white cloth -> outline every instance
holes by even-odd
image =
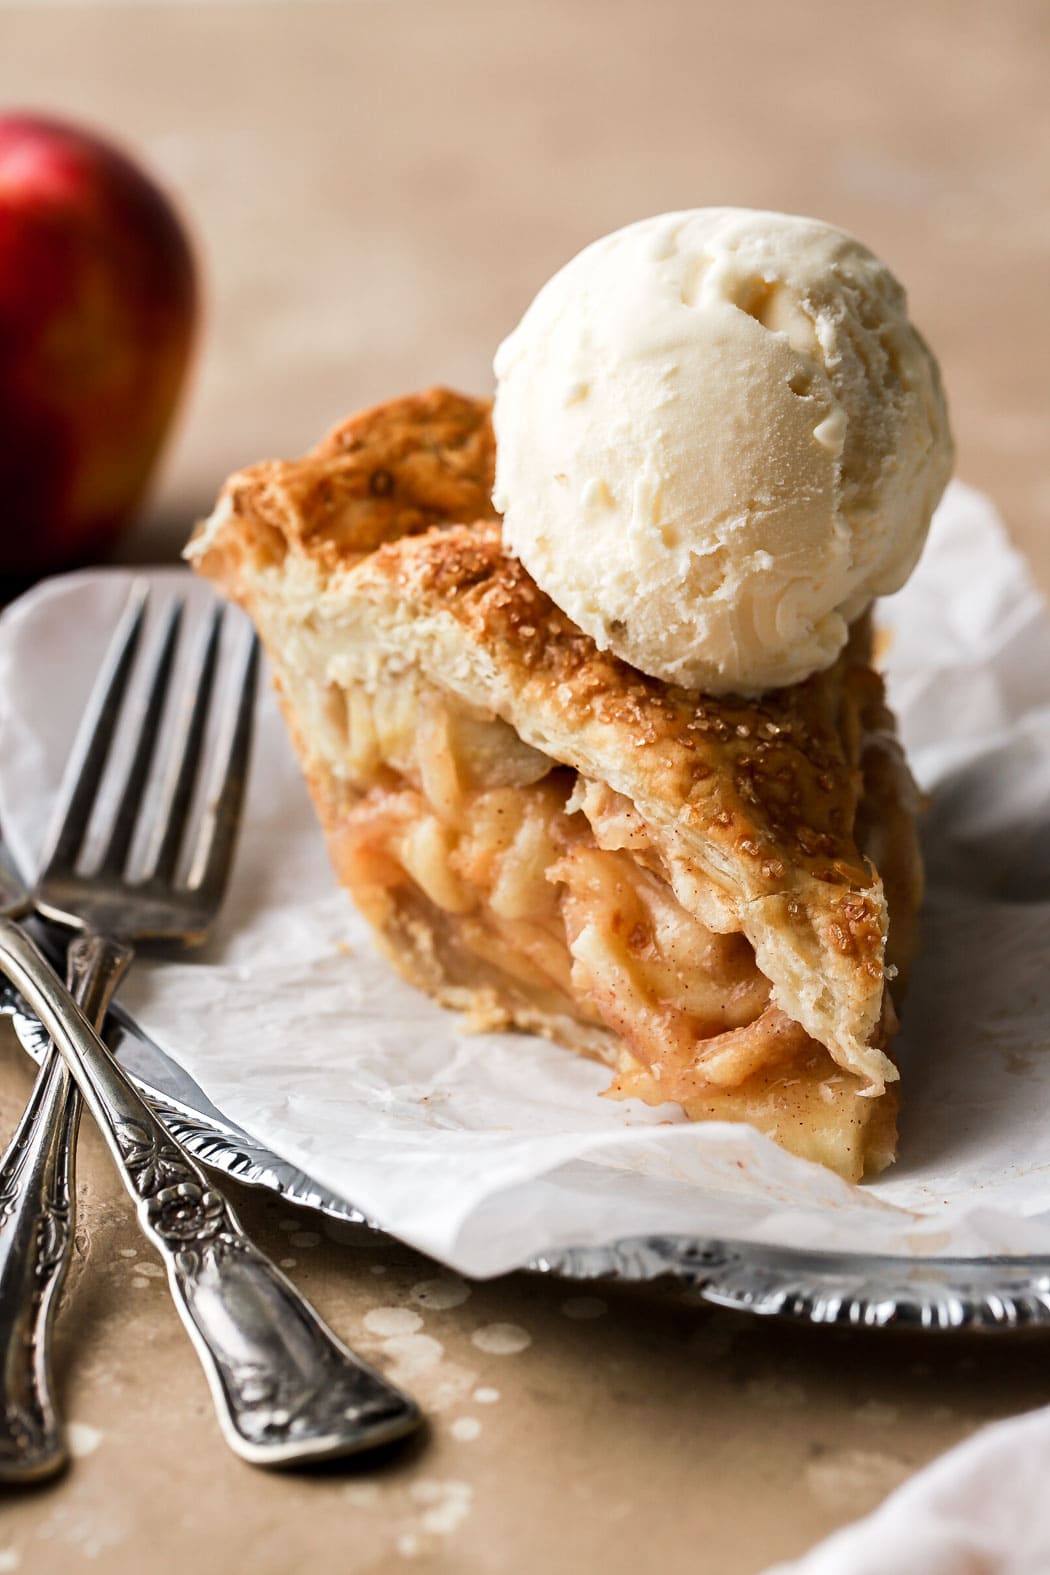
[[[1050,1407],[986,1427],[901,1485],[874,1513],[831,1536],[798,1561],[773,1567],[765,1575],[1049,1575],[1050,1560]]]

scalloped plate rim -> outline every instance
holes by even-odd
[[[797,1249],[734,1240],[665,1236],[616,1240],[599,1247],[563,1248],[536,1255],[523,1268],[581,1283],[607,1279],[638,1284],[671,1277],[711,1306],[809,1325],[951,1333],[1018,1333],[1050,1329],[1050,1259],[1027,1256],[916,1258]],[[292,1203],[341,1221],[383,1229],[354,1206],[269,1149],[214,1107],[195,1082],[118,1007],[107,1025],[107,1038],[166,1126],[203,1164],[244,1184],[270,1191]],[[45,1042],[39,1023],[25,1012],[9,987],[0,983],[0,1015],[10,1016],[21,1044],[38,1060]],[[135,1067],[144,1057],[178,1089],[177,1093]]]

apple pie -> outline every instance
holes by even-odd
[[[516,1027],[545,1035],[610,1067],[612,1096],[678,1106],[692,1120],[748,1121],[786,1148],[856,1180],[893,1159],[896,1135],[895,1002],[915,947],[921,872],[914,826],[916,796],[872,660],[866,618],[831,669],[757,700],[710,697],[655,681],[600,649],[559,611],[503,546],[491,503],[494,449],[489,404],[435,389],[350,417],[300,461],[263,463],[233,476],[187,550],[190,560],[250,612],[272,660],[281,702],[327,837],[334,866],[401,974],[479,1028]]]

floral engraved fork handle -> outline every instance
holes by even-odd
[[[50,1333],[71,1247],[75,1133],[80,1100],[60,1056],[52,1052],[41,1071],[17,1131],[0,1167],[0,1362],[3,1366],[0,1399],[0,1482],[32,1482],[54,1474],[66,1464],[67,1453],[53,1395],[50,1355]],[[72,1120],[65,1116],[72,1104]]]
[[[254,1464],[278,1466],[349,1455],[399,1438],[414,1430],[422,1420],[414,1402],[343,1346],[271,1261],[248,1239],[228,1201],[169,1135],[71,1003],[26,936],[0,928],[0,964],[52,1032],[137,1204],[140,1225],[163,1256],[174,1301],[202,1362],[226,1439],[239,1455]],[[74,940],[69,951],[70,978],[76,989],[100,969],[109,941],[91,934]]]
[[[51,1346],[55,1313],[71,1255],[75,1222],[75,1151],[81,1111],[80,1095],[60,1054],[52,1048],[44,1062],[21,1121],[0,1166],[0,1482],[29,1483],[53,1475],[67,1463],[68,1455],[53,1393]],[[113,947],[110,965],[79,979],[80,1005],[92,1023],[100,1023],[131,954],[125,947]]]

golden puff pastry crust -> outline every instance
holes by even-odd
[[[896,1068],[888,1052],[896,1022],[887,979],[910,964],[922,877],[914,831],[915,795],[871,659],[866,622],[830,670],[756,701],[710,697],[661,684],[595,647],[504,550],[489,499],[495,455],[487,404],[437,389],[351,417],[299,462],[261,464],[232,477],[186,555],[250,611],[271,654],[285,710],[340,873],[402,970],[419,985],[483,1023],[517,1023],[600,1057],[616,1069],[614,1092],[679,1103],[692,1118],[751,1119],[783,1144],[855,1177],[893,1157]]]

